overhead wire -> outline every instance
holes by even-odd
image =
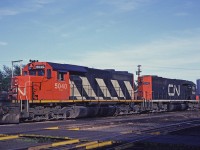
[[[200,67],[199,69],[197,68],[191,68],[179,67],[175,67],[161,66],[152,66],[146,65],[142,65],[143,68],[150,67],[150,68],[154,68],[167,69],[173,69],[177,70],[175,69],[180,70],[193,70],[200,71]]]

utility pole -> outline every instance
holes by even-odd
[[[142,72],[141,69],[141,65],[136,66],[138,67],[138,71],[137,69],[136,74],[138,77],[136,83],[137,81],[137,94],[136,99],[141,99],[141,97],[139,97],[139,91],[140,93],[139,88],[139,84],[141,84],[140,80],[139,82],[140,73]]]
[[[12,66],[11,70],[12,70],[11,83],[11,90],[12,88],[13,81],[14,73],[14,63],[19,63],[23,61],[24,60],[19,60],[15,61],[12,61]],[[22,72],[22,68],[21,70],[22,66],[20,63],[20,76]]]
[[[136,76],[137,74],[139,78],[140,76],[141,71],[142,73],[141,69],[141,65],[136,66],[138,67],[138,71],[136,71]]]
[[[13,70],[14,66],[14,63],[21,62],[24,60],[19,60],[15,61],[12,61],[12,79],[14,75],[14,68]],[[21,63],[20,65],[20,75],[21,73]]]

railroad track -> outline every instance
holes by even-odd
[[[27,123],[16,125],[1,126],[0,131],[0,149],[13,149],[8,147],[16,143],[15,148],[16,149],[80,149],[125,149],[134,145],[139,142],[161,135],[163,135],[179,130],[196,126],[200,126],[200,122],[198,113],[192,111],[188,113],[182,112],[177,112],[157,114],[147,114],[132,116],[107,117],[105,118],[93,118],[73,120],[60,121],[50,122],[52,121],[36,123],[35,124]],[[174,119],[176,113],[176,119]],[[163,119],[167,117],[167,120]],[[189,117],[194,116],[191,118]]]
[[[179,131],[185,129],[196,127],[200,127],[200,119],[197,120],[185,121],[168,125],[164,126],[162,126],[146,130],[141,130],[139,134],[141,134],[144,136],[140,136],[132,141],[124,144],[119,145],[115,147],[110,148],[107,150],[119,150],[132,148],[136,145],[135,143],[141,142],[153,137],[160,135],[164,135],[168,134],[172,132]]]

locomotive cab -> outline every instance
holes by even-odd
[[[52,99],[60,100],[64,100],[69,99],[69,90],[67,90],[69,86],[69,74],[67,71],[55,70],[53,68],[49,63],[45,62],[40,62],[34,61],[26,65],[23,69],[22,76],[16,76],[14,79],[13,84],[13,88],[17,91],[17,95],[16,99],[19,100],[27,100],[31,101],[42,100],[54,100]]]

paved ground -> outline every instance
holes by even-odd
[[[5,125],[0,125],[0,149],[75,149],[118,149],[116,148],[125,149],[143,149],[141,148],[150,149],[155,149],[155,147],[165,149],[169,148],[171,150],[174,148],[185,149],[189,147],[192,149],[200,149],[200,115],[199,111],[189,111],[185,112],[173,112],[167,113],[145,114],[125,116],[81,119],[39,122],[35,122]]]

